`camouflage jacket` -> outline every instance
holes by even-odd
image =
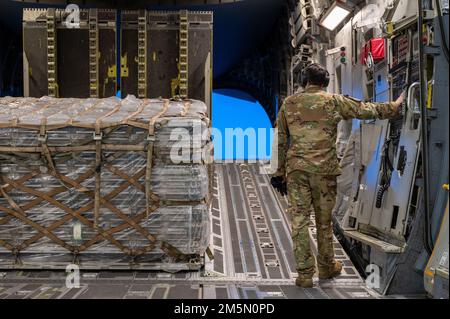
[[[354,118],[359,119],[383,119],[394,118],[398,116],[395,106],[391,103],[367,103],[341,95],[327,93],[316,86],[310,86],[304,92],[295,94],[286,99],[279,112],[276,126],[278,130],[278,145],[274,145],[278,150],[278,169],[274,176],[282,176],[297,170],[323,175],[340,175],[340,170],[336,152],[337,125],[340,121]]]

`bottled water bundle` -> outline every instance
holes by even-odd
[[[52,98],[0,98],[0,268],[64,268],[70,263],[78,263],[82,269],[116,268],[161,269],[171,271],[194,269],[201,267],[209,239],[210,186],[212,170],[212,145],[205,103],[194,100],[137,99],[131,95],[123,100],[115,98],[96,99]]]

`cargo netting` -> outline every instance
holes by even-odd
[[[209,242],[210,185],[212,170],[212,146],[206,105],[201,101],[190,100],[139,99],[129,95],[126,99],[111,98],[99,99],[49,98],[0,98],[0,171],[1,175],[0,200],[0,268],[60,268],[74,262],[85,268],[127,268],[131,267],[169,270],[198,269]]]

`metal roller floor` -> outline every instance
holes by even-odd
[[[214,298],[232,299],[236,298],[285,299],[314,299],[381,298],[378,294],[368,288],[337,240],[334,242],[336,258],[343,262],[344,268],[342,275],[332,280],[320,281],[316,278],[314,288],[308,289],[299,288],[294,285],[295,271],[288,219],[284,212],[288,202],[271,189],[268,177],[260,174],[258,164],[217,164],[214,185],[214,198],[212,212],[212,225],[211,248],[215,258],[211,261],[207,259],[205,269],[199,272],[184,272],[175,274],[143,271],[114,271],[82,272],[80,288],[67,289],[65,285],[65,276],[64,272],[42,271],[14,271],[0,272],[0,298],[36,298],[41,299],[58,298],[177,298],[181,299]],[[311,237],[315,239],[315,230],[311,227]],[[315,240],[312,250],[317,251]]]

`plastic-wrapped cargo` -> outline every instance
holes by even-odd
[[[212,170],[212,148],[206,104],[195,100],[136,99],[131,95],[125,99],[109,98],[103,99],[9,98],[0,98],[0,254],[0,268],[64,268],[70,263],[77,262],[83,268],[123,268],[160,269],[173,271],[199,268],[209,240],[210,185]]]

